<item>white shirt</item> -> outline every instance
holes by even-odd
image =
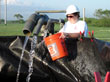
[[[81,30],[82,34],[85,30],[84,36],[87,36],[88,32],[88,28],[86,22],[84,21],[79,20],[79,21],[74,24],[73,24],[68,21],[67,21],[63,27],[59,32],[72,33],[80,33]]]

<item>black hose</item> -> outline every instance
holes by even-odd
[[[33,32],[34,29],[37,23],[37,22],[41,16],[40,15],[35,13],[36,14],[32,14],[26,22],[24,28],[23,29],[23,33],[26,35]]]
[[[36,27],[36,31],[33,33],[36,35],[38,35],[41,29],[42,25],[47,23],[48,19],[49,19],[47,15],[41,15],[41,16],[37,23]]]

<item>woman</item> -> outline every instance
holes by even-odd
[[[84,36],[87,36],[88,30],[88,28],[86,22],[84,21],[79,20],[80,15],[78,14],[80,13],[78,7],[74,5],[70,5],[67,9],[66,12],[66,16],[68,21],[67,21],[63,27],[59,32],[63,33],[61,34],[61,38],[68,38],[66,37],[73,38],[78,38],[80,36],[80,32],[83,33],[84,31]]]

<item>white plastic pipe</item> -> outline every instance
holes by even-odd
[[[7,0],[5,0],[5,15],[4,19],[5,19],[4,23],[6,26],[7,22]]]
[[[83,21],[85,21],[85,8],[83,8]]]

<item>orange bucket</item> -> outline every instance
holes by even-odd
[[[61,58],[68,55],[67,49],[65,44],[65,40],[63,38],[59,38],[61,35],[61,33],[57,33],[48,37],[44,38],[45,43],[49,51],[51,57],[53,61],[57,59]]]

